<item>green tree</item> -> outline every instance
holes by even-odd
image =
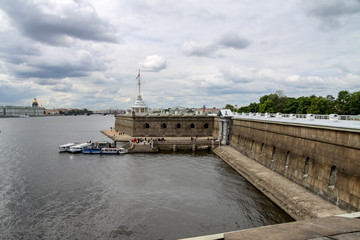
[[[225,107],[225,109],[230,109],[233,113],[234,109],[234,106],[229,104],[228,103]]]
[[[350,94],[348,91],[344,90],[338,93],[338,96],[335,102],[335,110],[337,114],[345,115],[349,114],[349,104]]]
[[[298,101],[298,108],[296,110],[296,114],[304,114],[308,113],[307,111],[311,104],[311,101],[309,97],[306,97],[302,96],[297,99]]]
[[[307,112],[309,113],[316,114],[328,114],[332,113],[331,105],[329,101],[327,99],[320,96],[321,97],[312,96],[311,100],[311,104]]]
[[[271,100],[266,100],[264,103],[259,105],[259,112],[262,113],[267,113],[265,112],[274,113],[276,112],[275,107],[275,103]]]
[[[350,97],[348,102],[349,110],[349,114],[353,115],[357,115],[360,114],[360,91],[352,93]]]
[[[253,113],[258,112],[259,112],[259,104],[258,104],[254,102],[255,103],[250,103],[249,107],[248,105],[249,111],[250,112],[255,112]]]
[[[287,98],[287,101],[283,109],[282,113],[288,113],[288,114],[292,113],[296,113],[297,109],[299,105],[299,101],[295,98]]]
[[[239,113],[246,112],[244,113],[249,113],[250,111],[250,110],[249,106],[242,106],[244,107],[240,107],[238,110]]]

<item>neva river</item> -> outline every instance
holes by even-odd
[[[58,153],[58,145],[76,141],[91,141],[110,140],[99,132],[114,126],[115,117],[95,116],[65,116],[53,117],[0,119],[0,239],[160,239],[173,239],[217,233],[292,221],[289,217],[220,159],[210,152],[185,153],[131,154],[108,156]]]

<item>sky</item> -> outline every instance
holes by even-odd
[[[54,108],[123,109],[131,108],[138,94],[137,76],[140,68],[142,98],[150,108],[165,108],[177,106],[192,107],[223,107],[227,104],[245,106],[258,101],[260,97],[281,90],[288,97],[337,95],[340,90],[360,91],[360,0],[256,0],[185,0],[179,1],[155,0],[2,0],[0,6],[0,105],[11,105],[30,106],[34,97],[44,107],[50,109]]]

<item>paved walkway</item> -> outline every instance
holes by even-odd
[[[231,147],[229,146],[221,146],[213,150],[216,154],[231,166],[257,188],[292,217],[296,220],[301,220],[325,217],[347,213],[345,211],[330,203],[318,196],[308,191],[302,187],[279,174],[271,170],[257,162],[245,156]]]
[[[105,135],[110,138],[114,141],[124,142],[128,142],[130,140],[134,138],[126,134],[121,134],[121,132],[119,132],[113,129],[108,129],[110,130],[102,130],[101,132]],[[192,139],[189,137],[165,137],[166,140],[175,141],[189,141]],[[199,140],[203,140],[213,137],[211,136],[207,137],[198,137]],[[161,137],[151,137],[154,139],[159,138],[163,138]],[[146,137],[142,137],[143,139]],[[140,137],[142,136],[137,136]],[[149,138],[148,136],[147,138]]]

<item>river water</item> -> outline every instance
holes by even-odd
[[[98,116],[65,116],[53,117],[0,119],[0,239],[173,239],[217,233],[292,221],[292,219],[258,191],[220,159],[210,152],[184,153],[135,154],[107,156],[59,153],[57,146],[68,142],[109,140],[99,131],[108,129],[114,125],[114,117]]]

